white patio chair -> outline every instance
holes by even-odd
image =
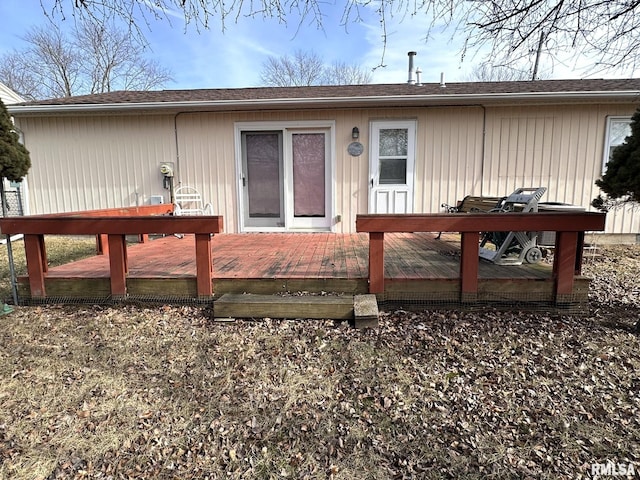
[[[174,191],[174,215],[179,216],[209,215],[213,215],[213,207],[211,203],[204,203],[202,196],[197,189],[189,186],[181,186]]]

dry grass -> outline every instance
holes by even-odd
[[[50,235],[45,237],[47,253],[47,258],[50,266],[60,265],[84,258],[95,254],[96,245],[94,238],[82,237],[72,238],[61,236]],[[8,301],[12,298],[9,267],[6,245],[0,245],[0,301]],[[22,240],[12,241],[12,249],[14,257],[14,263],[16,271],[16,275],[25,275],[27,270],[25,257],[24,244]]]
[[[586,270],[598,278],[593,289],[592,314],[584,318],[488,311],[471,313],[386,311],[377,330],[357,331],[339,322],[294,320],[243,320],[232,324],[214,323],[206,310],[194,307],[23,307],[0,319],[0,478],[25,479],[86,478],[254,478],[371,479],[406,478],[549,478],[588,477],[593,462],[632,462],[640,470],[640,341],[632,322],[639,317],[640,248],[627,247],[588,264]]]

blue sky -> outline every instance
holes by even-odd
[[[340,26],[342,7],[325,3],[326,8],[323,31],[309,23],[300,25],[295,17],[290,17],[288,26],[271,19],[251,18],[229,19],[223,32],[220,23],[213,22],[208,30],[197,31],[193,25],[185,27],[182,19],[170,17],[171,23],[164,21],[151,21],[149,27],[140,22],[151,49],[149,55],[173,72],[174,82],[167,84],[166,88],[184,89],[197,88],[225,88],[259,86],[262,66],[267,57],[291,54],[296,50],[314,51],[328,63],[338,61],[358,64],[367,69],[373,69],[373,83],[401,83],[407,81],[408,51],[417,50],[416,65],[422,69],[422,82],[438,82],[443,71],[448,82],[465,80],[474,63],[480,62],[479,56],[460,62],[460,48],[463,38],[447,31],[432,35],[427,43],[425,39],[429,19],[420,15],[404,18],[397,16],[387,20],[387,43],[384,49],[379,21],[374,11],[363,11],[363,22]],[[24,45],[21,38],[30,26],[47,24],[39,0],[1,0],[0,5],[0,17],[2,24],[0,31],[0,55]],[[579,76],[570,70],[556,66],[551,78],[575,78]],[[376,68],[384,58],[385,67]],[[61,24],[68,25],[73,21],[69,18]]]
[[[141,27],[151,47],[150,56],[172,70],[175,81],[166,88],[215,88],[259,86],[262,65],[269,56],[281,56],[299,50],[313,50],[329,63],[336,61],[354,62],[367,69],[374,69],[384,59],[385,67],[377,68],[373,71],[373,83],[398,83],[407,81],[408,51],[417,51],[416,63],[423,71],[422,78],[424,82],[439,82],[441,72],[445,72],[447,81],[461,80],[471,65],[460,65],[459,49],[451,39],[451,32],[433,37],[426,45],[425,38],[428,18],[391,19],[387,28],[387,45],[384,49],[379,21],[373,12],[362,12],[369,17],[363,22],[340,26],[342,11],[339,6],[325,11],[329,14],[324,21],[324,31],[309,23],[300,25],[293,17],[287,26],[272,20],[242,18],[237,22],[230,18],[223,33],[220,23],[213,22],[209,29],[197,32],[193,25],[185,27],[181,19],[170,17],[171,22],[151,22],[150,27]],[[0,55],[15,48],[19,49],[24,45],[20,37],[33,25],[47,25],[38,0],[1,0],[0,15],[3,27],[0,31]],[[70,24],[73,20],[67,19],[61,25]]]

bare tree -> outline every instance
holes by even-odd
[[[377,5],[384,43],[386,36],[386,19],[392,16],[407,15],[425,15],[425,29],[446,24],[453,25],[466,36],[463,58],[472,50],[487,47],[491,48],[493,64],[513,64],[525,59],[530,62],[535,53],[543,50],[548,57],[557,61],[556,53],[573,53],[574,58],[583,55],[597,59],[593,68],[632,67],[636,65],[640,47],[640,1],[584,0],[576,1],[554,0],[424,0],[416,2],[405,0],[387,0]],[[195,23],[197,28],[208,28],[212,19],[220,20],[224,28],[225,22],[243,15],[276,18],[283,22],[293,18],[300,24],[321,26],[327,15],[326,9],[335,7],[333,3],[324,3],[319,0],[260,0],[253,2],[238,0],[156,0],[152,2],[137,0],[40,0],[48,16],[64,16],[70,14],[89,17],[98,22],[105,18],[121,18],[140,32],[136,17],[169,18],[169,13],[183,15],[186,23]],[[342,24],[361,21],[360,10],[371,6],[370,0],[343,0]]]
[[[532,73],[531,69],[521,68],[509,65],[498,65],[494,66],[487,62],[482,62],[482,63],[475,65],[469,74],[465,76],[465,81],[476,82],[495,82],[518,81],[523,81],[532,80]],[[540,79],[541,75],[537,75],[536,79]]]
[[[605,70],[612,67],[635,68],[640,45],[640,36],[637,32],[640,25],[640,1],[623,2],[615,0],[587,0],[575,1],[553,0],[477,0],[469,2],[456,2],[452,10],[431,9],[435,15],[454,24],[466,34],[464,56],[471,50],[489,47],[491,52],[489,60],[494,64],[515,65],[524,62],[534,64],[533,77],[538,77],[538,62],[542,54],[553,62],[568,61],[559,57],[571,55],[573,59],[582,58],[592,59],[592,71]]]
[[[269,86],[300,86],[323,85],[340,85],[368,83],[371,79],[371,75],[359,66],[336,62],[331,65],[326,65],[320,56],[314,52],[306,52],[298,49],[291,56],[287,55],[280,57],[270,57],[264,62],[261,74],[262,83]]]
[[[27,44],[27,48],[21,51],[15,51],[4,56],[0,61],[0,80],[10,88],[26,98],[30,99],[68,96],[72,95],[80,83],[80,77],[81,59],[79,53],[71,42],[67,41],[59,29],[34,28],[25,35],[24,40]]]
[[[145,49],[144,45],[131,39],[127,32],[116,28],[107,28],[103,25],[85,22],[76,29],[74,42],[78,50],[84,52],[85,60],[82,67],[83,77],[89,81],[91,93],[99,93],[111,91],[115,89],[128,90],[148,90],[162,86],[172,78],[167,69],[162,67],[155,61],[145,58]]]
[[[27,47],[22,50],[16,50],[0,58],[0,80],[12,89],[28,99],[35,99],[70,96],[79,94],[108,92],[116,89],[129,90],[140,90],[160,87],[171,79],[170,72],[154,61],[144,57],[144,46],[134,40],[124,31],[98,23],[82,22],[76,24],[70,35],[66,35],[58,28],[50,26],[48,28],[38,27],[32,29],[23,37]]]
[[[269,86],[303,86],[318,85],[323,82],[324,68],[322,59],[315,52],[305,52],[301,50],[296,50],[293,55],[287,55],[279,57],[269,57],[263,65],[261,76],[262,83]]]
[[[371,82],[372,78],[371,72],[366,70],[360,66],[356,65],[348,64],[345,62],[335,62],[332,64],[325,67],[325,77],[324,84],[333,85],[351,85],[366,84]]]
[[[48,96],[40,93],[41,91],[38,78],[36,78],[41,76],[37,72],[27,71],[23,68],[25,60],[23,54],[15,52],[4,55],[0,61],[0,80],[15,92],[20,94],[24,98],[28,100],[34,100]]]

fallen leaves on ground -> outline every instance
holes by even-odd
[[[589,478],[592,464],[610,461],[640,465],[640,348],[634,325],[640,316],[639,290],[640,248],[614,246],[585,264],[585,274],[593,277],[590,314],[582,317],[487,310],[473,312],[401,310],[382,312],[379,329],[356,331],[345,323],[311,320],[240,320],[234,323],[215,323],[202,307],[60,306],[20,308],[0,320],[0,478],[32,479],[85,478],[108,479],[304,478],[317,479],[506,478]]]

